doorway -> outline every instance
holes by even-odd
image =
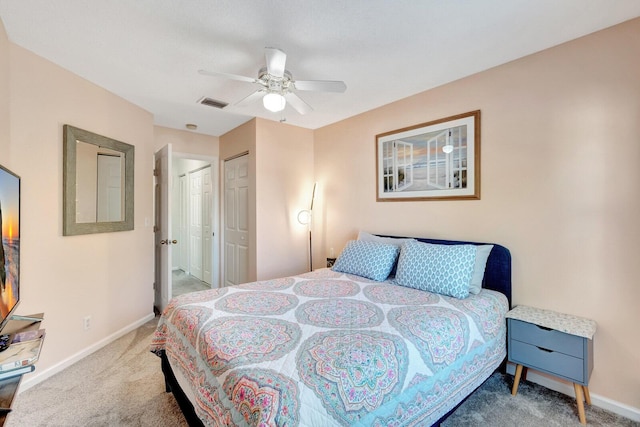
[[[217,284],[214,276],[213,241],[215,236],[214,225],[214,179],[211,162],[202,160],[176,157],[173,161],[177,183],[177,192],[173,205],[174,228],[179,236],[178,243],[174,248],[172,274],[172,296],[194,291],[208,289]]]
[[[172,224],[173,235],[179,236],[178,244],[173,246],[172,267],[172,296],[219,286],[219,274],[214,265],[219,264],[213,255],[219,253],[215,246],[217,239],[215,228],[217,207],[218,202],[215,192],[217,177],[217,160],[178,153],[172,156],[173,173]]]
[[[172,153],[170,143],[156,153],[155,189],[156,261],[156,291],[155,306],[162,311],[175,292],[184,293],[202,289],[217,288],[220,283],[219,258],[218,216],[219,197],[217,193],[218,183],[218,158],[186,153]],[[190,224],[194,221],[198,221],[197,227],[201,230],[199,251],[192,255],[200,259],[200,271],[195,279],[192,275],[191,250],[198,245],[192,242],[199,239],[189,235]],[[199,196],[190,197],[188,182],[190,175],[199,176]],[[190,207],[194,204],[198,209]]]

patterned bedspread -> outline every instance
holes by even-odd
[[[484,381],[499,365],[506,355],[505,341],[507,301],[502,294],[487,289],[462,300],[322,269],[302,275],[188,294],[173,299],[162,315],[152,343],[152,352],[165,351],[176,376],[183,379],[182,386],[205,425],[218,426],[248,425],[255,426],[396,426],[429,425],[445,414]]]

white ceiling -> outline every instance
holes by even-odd
[[[188,123],[197,123],[199,133],[219,136],[256,116],[314,129],[630,19],[640,16],[640,0],[188,0],[0,0],[0,16],[11,41],[110,91],[151,112],[157,125],[181,129]],[[315,110],[302,117],[288,106],[283,113],[270,113],[258,102],[244,108],[232,104],[257,89],[252,84],[197,74],[200,69],[257,77],[258,68],[264,66],[264,47],[278,47],[287,53],[287,68],[298,80],[343,80],[348,87],[345,93],[298,92]],[[222,110],[201,105],[196,102],[204,95],[231,104]]]

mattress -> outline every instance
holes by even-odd
[[[502,293],[486,289],[463,300],[383,282],[376,282],[357,276],[322,269],[306,274],[187,294],[174,298],[162,314],[152,344],[152,351],[165,354],[179,383],[204,425],[219,426],[408,426],[433,424],[453,408],[488,378],[506,357],[506,314],[509,302]]]

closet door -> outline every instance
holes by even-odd
[[[225,205],[224,232],[224,286],[246,283],[249,271],[249,231],[248,227],[249,177],[248,154],[225,162],[224,179],[224,201]]]
[[[188,248],[189,236],[188,218],[189,188],[189,182],[188,175],[184,174],[179,177],[179,242],[178,246],[179,254],[179,268],[183,271],[187,273],[190,271],[189,260],[189,252]]]
[[[211,171],[211,167],[207,167],[202,170],[202,242],[203,240],[202,259],[203,281],[211,285],[213,282],[212,276],[213,250],[213,228],[212,217],[213,195],[213,191]]]
[[[190,231],[190,271],[191,275],[203,281],[203,270],[202,266],[203,256],[203,243],[202,234],[203,230],[202,215],[202,170],[189,173],[190,187],[190,207],[189,211],[190,219],[189,227]]]

